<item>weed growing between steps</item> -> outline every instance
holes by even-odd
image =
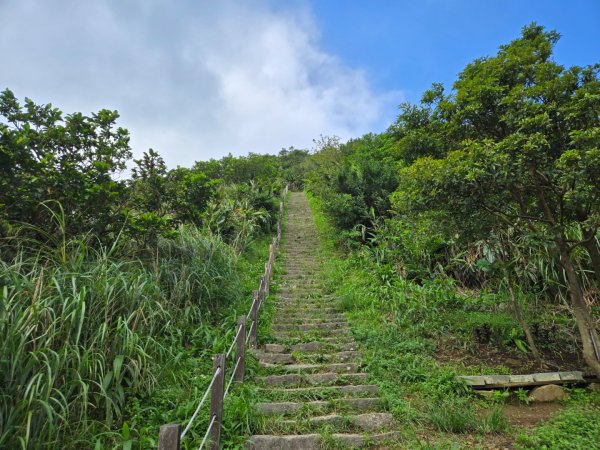
[[[329,292],[340,297],[356,339],[360,344],[370,381],[378,385],[398,423],[404,424],[403,435],[409,448],[456,446],[470,448],[511,445],[519,426],[510,426],[502,410],[506,396],[496,395],[490,400],[478,398],[463,384],[455,379],[458,374],[512,373],[512,368],[503,364],[486,364],[485,359],[476,365],[477,352],[476,329],[488,334],[498,342],[515,347],[513,352],[520,352],[514,344],[518,327],[509,311],[494,310],[492,306],[498,299],[489,293],[463,295],[450,280],[433,279],[419,284],[392,277],[392,271],[380,266],[370,257],[359,252],[344,256],[336,250],[337,235],[326,219],[316,198],[309,197],[323,246],[323,259],[327,261],[325,279]],[[538,443],[553,442],[548,436],[563,435],[575,416],[581,422],[581,429],[568,429],[575,441],[587,442],[589,430],[598,428],[597,421],[589,411],[600,414],[598,404],[590,401],[582,408],[581,399],[576,398],[567,402],[566,411],[556,419],[534,430],[528,439],[522,430],[521,443],[539,449]],[[454,346],[461,343],[472,348],[474,355],[467,365],[458,358],[440,356],[440,349],[446,348],[450,340]]]

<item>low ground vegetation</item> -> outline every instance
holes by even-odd
[[[431,280],[420,283],[386,276],[387,268],[377,264],[372,257],[359,252],[350,255],[339,252],[337,231],[327,217],[321,200],[313,196],[311,203],[325,247],[325,256],[328,261],[325,278],[331,292],[340,297],[364,356],[366,368],[386,399],[390,410],[404,427],[403,432],[406,445],[415,448],[497,448],[517,443],[523,448],[587,448],[597,430],[596,416],[600,411],[600,396],[596,393],[577,388],[569,391],[568,399],[552,409],[530,403],[527,391],[497,391],[490,398],[480,398],[455,378],[460,374],[494,374],[527,373],[529,356],[514,342],[521,336],[518,323],[509,312],[500,315],[495,311],[500,304],[509,308],[510,299],[496,295],[490,300],[490,294],[464,293],[451,281]],[[556,351],[556,363],[562,366],[573,364],[573,368],[584,363],[581,358],[565,362],[561,359],[567,353],[562,346],[569,342],[573,335],[568,333],[543,347],[548,361]],[[536,428],[531,428],[555,414],[554,419]],[[486,335],[482,342],[482,327]],[[581,428],[574,426],[577,420]]]

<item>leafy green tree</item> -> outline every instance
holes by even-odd
[[[276,184],[280,176],[280,162],[277,156],[271,155],[262,155],[251,153],[247,156],[234,157],[230,154],[220,160],[216,160],[212,159],[205,162],[196,162],[194,166],[194,170],[205,173],[210,179],[221,179],[226,183],[240,184],[252,181],[264,185],[272,185]]]
[[[157,152],[150,148],[148,152],[144,152],[142,158],[134,161],[136,165],[132,170],[132,189],[136,204],[141,210],[156,213],[162,213],[165,207],[166,180],[167,168],[163,158]]]
[[[581,275],[573,259],[573,251],[578,247],[594,242],[600,223],[600,83],[597,66],[563,68],[551,59],[552,49],[559,37],[557,33],[533,24],[524,28],[520,38],[502,47],[496,56],[477,60],[464,69],[454,87],[454,96],[439,103],[440,114],[447,118],[447,133],[460,141],[453,150],[441,158],[427,157],[417,159],[415,163],[401,172],[402,187],[395,196],[395,207],[422,209],[439,208],[467,221],[476,221],[475,228],[513,227],[546,243],[566,274],[573,313],[578,326],[585,360],[596,373],[600,374],[600,342],[591,311],[585,301]],[[573,232],[574,228],[584,230],[584,239],[578,239]]]
[[[330,212],[337,226],[345,230],[349,230],[359,226],[362,230],[371,229],[375,218],[387,216],[390,209],[389,195],[396,189],[397,185],[396,175],[392,168],[377,160],[360,159],[343,165],[337,173],[332,183],[332,192],[327,199]]]
[[[304,185],[305,180],[308,168],[309,152],[308,150],[295,149],[294,147],[290,147],[287,149],[282,149],[277,156],[281,163],[282,177],[285,183],[289,184],[290,188],[297,189],[301,189]]]
[[[168,200],[170,209],[177,221],[182,222],[194,223],[199,227],[202,223],[202,215],[206,208],[209,201],[214,195],[216,189],[222,182],[221,178],[211,179],[204,173],[195,169],[190,169],[179,167],[168,172],[166,180],[166,193]]]
[[[121,227],[114,217],[122,206],[125,190],[124,184],[115,180],[115,175],[125,168],[126,162],[131,156],[128,131],[116,127],[117,111],[102,110],[89,116],[76,113],[63,117],[62,112],[50,105],[37,105],[27,98],[22,106],[11,90],[6,89],[0,95],[0,217],[5,235],[16,224],[25,223],[48,232],[48,210],[40,204],[51,200],[61,203],[66,219],[67,232],[74,233],[93,231],[101,237]]]
[[[432,110],[431,103],[434,95],[443,95],[443,88],[439,84],[436,90],[428,91],[423,98],[429,102],[422,105],[415,105],[408,103],[404,103],[400,106],[401,112],[396,121],[387,131],[396,142],[391,151],[396,160],[400,160],[406,164],[410,164],[420,157],[428,156],[437,157],[443,156],[450,149],[450,142],[446,135],[446,124],[439,116],[436,110]]]
[[[134,161],[136,165],[132,170],[132,179],[130,185],[131,196],[130,201],[131,210],[128,220],[128,230],[132,238],[140,241],[144,249],[152,251],[157,248],[159,236],[170,236],[174,230],[175,222],[169,213],[167,201],[167,190],[166,185],[167,167],[162,157],[152,148],[148,152],[144,152],[142,158]]]

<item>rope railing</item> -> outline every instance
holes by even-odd
[[[183,438],[190,428],[192,424],[199,412],[209,394],[216,379],[220,373],[221,369],[220,367],[213,375],[212,379],[202,398],[194,412],[188,423],[186,427],[181,434],[181,438]]]
[[[240,325],[238,325],[238,330],[226,354],[226,358],[229,358],[237,342],[239,336],[242,330],[242,326]]]
[[[214,356],[213,367],[213,376],[199,403],[183,431],[180,424],[168,424],[160,426],[158,450],[180,450],[182,440],[191,428],[209,394],[211,395],[210,410],[210,422],[200,446],[200,450],[206,445],[212,450],[219,449],[223,410],[223,402],[234,382],[243,382],[245,374],[245,352],[247,346],[253,349],[257,349],[257,338],[260,308],[269,294],[271,277],[276,258],[276,254],[281,244],[283,219],[288,186],[286,185],[282,193],[279,209],[276,235],[269,247],[269,254],[264,273],[260,278],[258,290],[253,292],[253,300],[248,315],[239,316],[237,330],[233,340],[225,354],[218,354]],[[232,369],[226,387],[224,383],[226,370],[226,361],[236,348],[235,364]],[[246,333],[246,325],[249,320],[250,324]]]
[[[225,390],[223,397],[224,399],[226,398],[230,388],[232,384],[241,360],[241,357],[238,357],[235,365]]]
[[[245,340],[245,344],[249,344],[248,343],[251,337],[252,333],[253,330],[255,326],[255,322],[252,322],[248,335],[247,335]]]
[[[200,446],[198,450],[202,450],[204,446],[206,443],[216,419],[216,417],[214,414],[211,419],[210,423],[205,434]]]

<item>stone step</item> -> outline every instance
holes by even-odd
[[[295,295],[291,297],[287,297],[284,295],[279,295],[277,302],[278,305],[285,305],[297,307],[299,306],[326,305],[339,305],[338,299],[325,297],[321,295],[313,295],[310,297],[305,296]]]
[[[304,258],[295,257],[295,255],[291,255],[292,257],[286,259],[284,263],[283,262],[283,267],[296,268],[301,270],[307,267],[311,267],[315,270],[318,266],[317,260],[316,262],[314,258],[310,258],[302,257]]]
[[[394,422],[393,417],[390,413],[380,412],[370,412],[356,415],[349,415],[331,414],[307,418],[302,421],[303,428],[312,431],[318,428],[325,426],[345,429],[352,428],[363,432],[380,431],[384,429],[394,427]],[[297,424],[297,421],[289,420],[285,420],[280,423],[285,427],[292,427]]]
[[[257,435],[251,436],[245,446],[246,449],[259,450],[317,450],[322,449],[325,444],[323,437],[319,434],[308,434],[306,435]],[[380,446],[392,443],[400,438],[400,432],[387,432],[383,433],[368,435],[335,433],[329,437],[335,442],[353,448],[365,448],[374,444],[378,445],[382,448],[392,448]],[[329,444],[328,438],[327,444]]]
[[[296,386],[300,387],[304,386],[329,385],[345,385],[364,382],[369,376],[365,373],[347,373],[343,374],[331,373],[301,374],[270,375],[258,378],[259,383],[269,386]]]
[[[380,398],[342,398],[341,399],[321,401],[297,402],[282,402],[260,403],[256,404],[257,409],[264,415],[288,415],[293,414],[299,411],[305,412],[309,410],[321,413],[325,411],[330,411],[339,409],[357,412],[370,412],[381,409],[384,403]]]
[[[303,250],[307,248],[308,247],[314,247],[315,249],[319,249],[320,247],[320,243],[316,237],[312,239],[306,238],[304,238],[301,242],[293,243],[295,242],[290,242],[286,248],[287,249],[294,249]]]
[[[312,302],[322,302],[332,304],[338,303],[338,297],[325,294],[321,292],[311,291],[311,292],[303,296],[296,294],[292,296],[279,292],[278,295],[278,303],[291,302],[301,302],[305,303]]]
[[[304,322],[290,321],[295,319],[277,313],[273,321],[273,331],[287,331],[285,330],[276,330],[280,327],[289,327],[293,329],[309,333],[313,331],[327,329],[328,327],[321,324],[338,324],[336,325],[331,325],[330,329],[338,329],[343,326],[349,329],[349,323],[344,319],[332,319],[320,312],[313,312],[304,317]],[[282,321],[279,321],[280,316]]]
[[[297,360],[289,353],[268,353],[263,351],[257,350],[250,350],[259,361],[260,363],[277,364],[293,364]]]
[[[309,332],[301,330],[275,331],[272,334],[274,338],[281,340],[293,338],[297,338],[302,339],[310,337],[317,338],[348,337],[352,336],[351,332],[349,328],[341,329],[338,328],[334,329],[316,329]]]
[[[274,343],[264,345],[264,349],[265,353],[292,353],[296,352],[303,353],[311,353],[351,351],[357,351],[358,345],[354,342],[348,342],[344,343],[338,342],[310,341],[311,342],[301,343],[291,345],[273,344]]]
[[[294,324],[284,324],[276,322],[271,328],[275,331],[309,331],[318,330],[345,329],[350,330],[347,321],[338,321],[336,322],[320,322],[316,323]]]
[[[326,304],[310,306],[310,307],[301,304],[295,305],[282,305],[276,302],[276,317],[288,317],[292,319],[295,319],[299,317],[304,317],[319,316],[333,314],[341,314],[342,312],[341,308],[337,305],[330,305]]]
[[[288,292],[304,292],[302,291],[311,292],[320,291],[323,286],[323,282],[312,281],[310,282],[304,281],[300,283],[295,283],[288,281],[283,281],[280,286],[279,293],[282,294]]]
[[[320,299],[297,299],[295,300],[277,300],[273,302],[276,309],[276,316],[283,317],[293,316],[294,319],[310,316],[313,313],[343,314],[340,302]]]
[[[324,295],[323,288],[322,284],[315,283],[313,284],[301,283],[303,284],[292,284],[294,285],[284,284],[278,285],[278,297],[284,297],[294,295],[296,296],[301,295],[317,295],[321,296]]]
[[[299,287],[290,288],[288,287],[281,287],[277,289],[277,294],[280,302],[286,301],[291,302],[291,301],[306,300],[321,300],[325,299],[323,289],[320,287],[301,286]]]
[[[341,352],[327,353],[294,353],[297,362],[312,363],[347,363],[351,362],[356,363],[360,363],[362,360],[360,353],[357,351],[339,351]]]
[[[346,317],[342,314],[330,314],[330,315],[318,317],[308,317],[300,315],[293,317],[287,316],[275,317],[273,322],[276,324],[284,324],[288,325],[299,324],[324,323],[331,322],[340,322],[347,323]]]
[[[361,359],[359,351],[344,351],[332,353],[319,354],[307,353],[269,353],[258,350],[251,350],[259,362],[273,365],[288,364],[293,364],[297,362],[312,363],[337,363],[360,362]]]
[[[303,280],[311,280],[318,276],[316,269],[286,269],[282,267],[281,270],[282,279],[286,280],[290,280],[300,282]]]
[[[314,282],[315,280],[319,280],[321,279],[315,271],[309,272],[305,270],[288,270],[282,275],[282,280],[286,282],[294,282],[301,283],[305,281],[310,281]]]
[[[278,304],[297,304],[297,303],[310,305],[316,303],[335,304],[339,304],[339,298],[326,296],[319,290],[294,289],[289,291],[278,290],[277,301]]]
[[[304,312],[304,316],[311,311],[322,311],[328,309],[335,310],[335,312],[340,313],[340,306],[338,302],[334,302],[319,300],[313,301],[315,300],[308,301],[304,300],[282,301],[275,301],[275,305],[278,311],[300,312]]]
[[[259,391],[263,391],[271,398],[284,398],[289,400],[296,399],[320,399],[329,398],[337,396],[369,395],[373,396],[377,394],[379,388],[375,385],[348,385],[344,386],[313,387],[293,388],[259,388]]]
[[[321,373],[325,372],[346,373],[355,373],[359,370],[360,365],[356,363],[342,363],[320,364],[291,364],[281,365],[259,362],[259,364],[262,368],[269,369],[273,373]]]
[[[348,325],[347,319],[334,316],[325,316],[321,314],[316,314],[300,319],[295,319],[283,316],[276,316],[273,321],[273,325],[291,326],[304,325],[316,325],[326,323],[336,323]]]

